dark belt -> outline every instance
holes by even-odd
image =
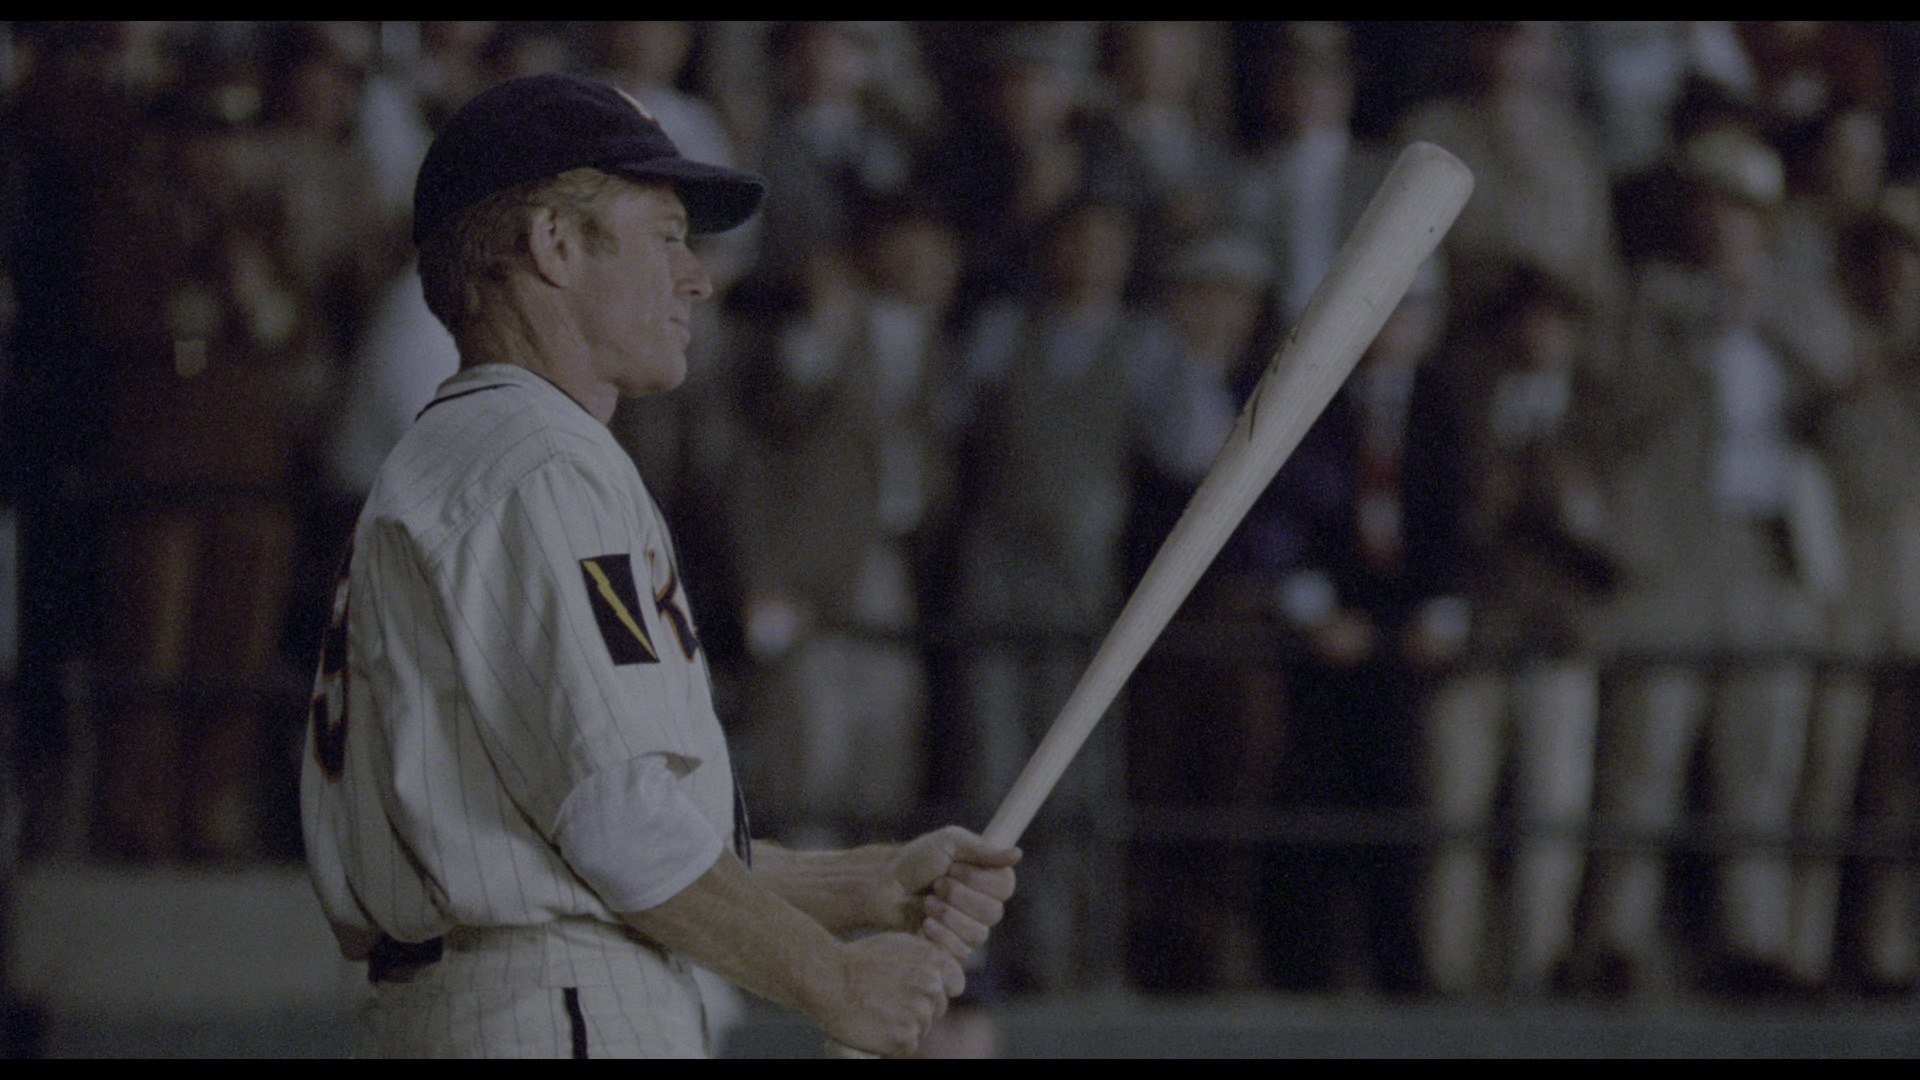
[[[368,960],[368,978],[370,982],[405,981],[423,968],[439,961],[443,953],[443,938],[437,937],[418,943],[401,942],[383,933],[370,952]]]

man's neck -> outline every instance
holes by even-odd
[[[610,423],[619,397],[614,389],[589,377],[581,352],[566,332],[542,326],[541,320],[529,318],[518,306],[507,304],[494,309],[502,313],[499,317],[481,322],[459,338],[462,369],[487,364],[505,364],[523,368],[537,374],[563,391],[603,424]]]

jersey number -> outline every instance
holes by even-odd
[[[309,716],[316,761],[327,780],[338,780],[343,773],[348,716],[348,612],[351,547],[349,542],[349,549],[334,591],[329,625],[323,637]]]

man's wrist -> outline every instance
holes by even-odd
[[[879,860],[869,895],[871,925],[876,929],[910,932],[917,930],[917,911],[912,888],[901,877],[901,863],[905,845],[899,844],[873,845]]]
[[[763,845],[770,855],[756,864],[768,886],[839,936],[863,930],[911,930],[910,898],[895,873],[899,851],[898,845],[876,844],[840,851],[804,852]]]
[[[840,1010],[844,1009],[850,997],[847,953],[849,947],[846,942],[831,937],[822,948],[810,951],[795,975],[797,999],[793,1004],[798,1011],[825,1027]]]

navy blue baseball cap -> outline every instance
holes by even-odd
[[[641,182],[667,182],[675,188],[688,212],[692,233],[719,233],[741,224],[757,210],[766,189],[765,179],[751,173],[685,159],[657,122],[631,96],[603,83],[564,74],[542,74],[511,79],[476,95],[450,117],[435,136],[418,173],[414,196],[413,238],[417,246],[455,214],[502,190],[587,166]]]

